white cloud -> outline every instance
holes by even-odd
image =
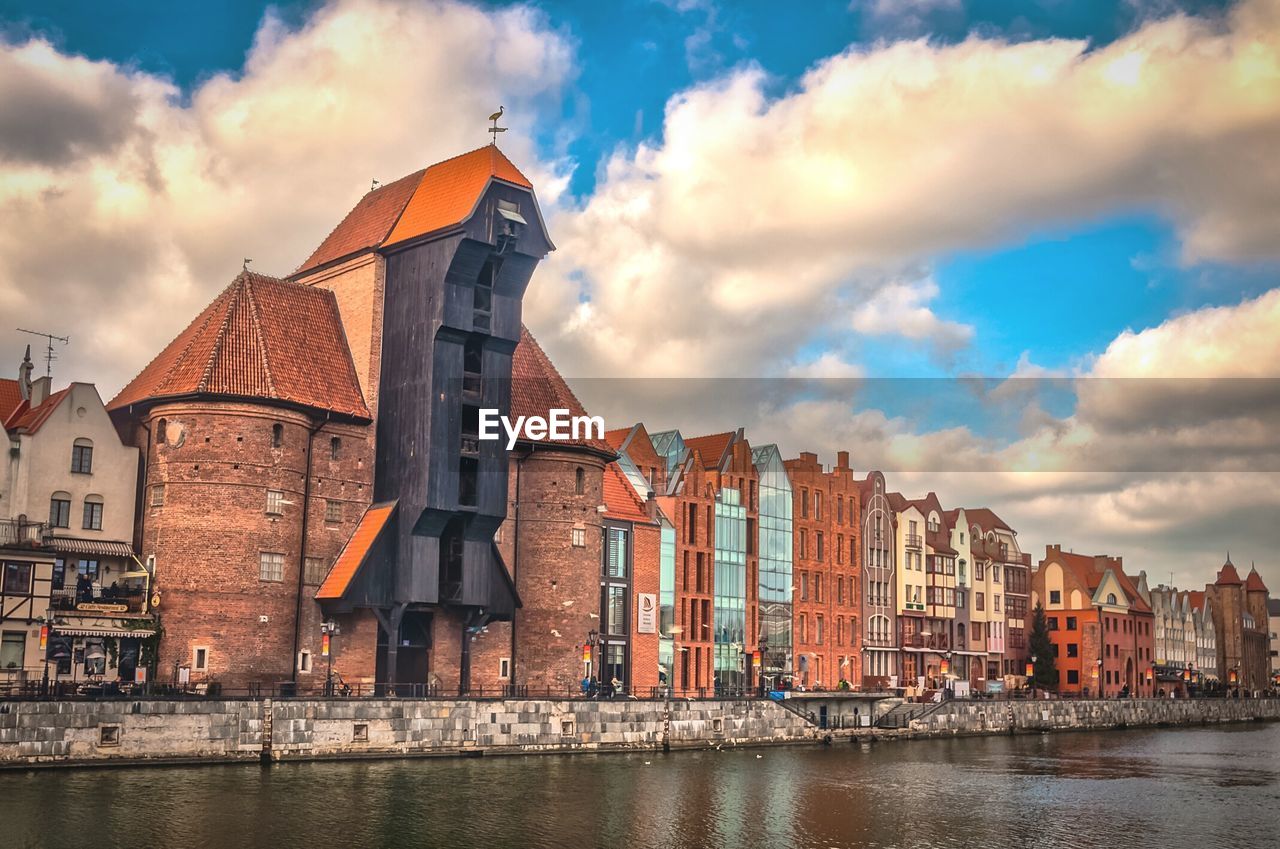
[[[966,345],[972,339],[973,327],[940,319],[928,308],[927,303],[938,296],[939,288],[933,279],[917,281],[889,284],[881,288],[854,309],[851,321],[852,327],[860,333],[870,336],[896,334],[910,339],[928,341],[943,352]]]
[[[490,12],[453,2],[412,3],[395,0],[336,0],[314,11],[298,30],[267,15],[241,72],[214,76],[183,97],[168,81],[110,64],[64,55],[42,40],[0,45],[0,286],[0,312],[21,324],[73,336],[54,377],[94,378],[109,397],[234,276],[247,256],[261,272],[286,274],[299,264],[377,177],[385,182],[487,141],[484,117],[503,103],[510,121],[503,145],[537,183],[541,200],[553,204],[564,183],[564,168],[537,157],[531,133],[547,116],[559,114],[558,98],[575,73],[571,46],[539,13],[523,6]],[[15,370],[24,340],[0,334],[0,374]]]

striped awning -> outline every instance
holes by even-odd
[[[52,627],[53,634],[67,636],[103,637],[149,637],[154,635],[154,629],[132,629],[101,627],[64,627],[56,625]]]
[[[45,539],[46,544],[58,552],[70,554],[106,556],[132,557],[134,553],[130,544],[123,542],[103,540],[62,537],[53,536]]]

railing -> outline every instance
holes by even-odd
[[[909,533],[905,535],[905,544],[907,548],[920,549],[923,545],[923,537],[919,534],[911,534]]]
[[[0,547],[40,547],[43,543],[46,527],[44,523],[37,523],[8,519],[0,520]]]

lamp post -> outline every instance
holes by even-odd
[[[322,645],[322,655],[326,658],[327,664],[325,691],[326,697],[332,697],[334,693],[332,663],[332,638],[340,632],[336,621],[331,619],[321,623]]]
[[[1097,687],[1099,698],[1105,698],[1105,692],[1103,688],[1103,674],[1104,660],[1100,656],[1096,662],[1095,676],[1097,679]]]
[[[1038,659],[1036,655],[1032,654],[1029,658],[1026,667],[1027,689],[1034,698],[1035,665]]]
[[[759,659],[760,667],[757,675],[758,679],[759,694],[762,699],[766,697],[766,684],[765,680],[766,660],[768,646],[767,637],[767,633],[761,628],[758,650],[759,648]]]
[[[584,677],[588,684],[587,691],[587,695],[590,695],[590,685],[594,677],[594,669],[592,665],[592,654],[595,648],[598,633],[595,629],[591,629],[588,633],[583,655],[586,666]]]

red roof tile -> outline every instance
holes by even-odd
[[[686,447],[691,450],[697,450],[704,464],[704,468],[713,469],[719,467],[725,456],[726,451],[734,438],[736,431],[721,433],[692,438],[685,441]]]
[[[70,392],[70,386],[51,394],[35,407],[31,407],[28,401],[22,401],[5,422],[5,429],[17,432],[33,434],[39,430]]]
[[[13,379],[5,378],[0,378],[0,424],[4,423],[23,401],[18,381]]]
[[[994,511],[988,508],[965,508],[966,516],[970,523],[978,525],[984,532],[998,529],[1012,532],[1012,528],[1005,523]]]
[[[360,389],[333,293],[328,291],[245,271],[130,383],[108,405],[109,411],[170,397],[214,395],[279,401],[361,419],[371,419]]]
[[[1247,591],[1255,591],[1268,592],[1268,589],[1262,580],[1258,572],[1253,568],[1247,577],[1245,583],[1245,587]]]
[[[335,228],[298,270],[294,276],[380,245],[397,222],[421,181],[426,168],[368,192]]]
[[[363,562],[369,550],[387,522],[395,506],[395,502],[369,506],[332,567],[316,593],[316,600],[337,600],[342,598]]]
[[[607,464],[604,475],[604,499],[607,510],[605,514],[606,518],[624,521],[648,523],[652,521],[635,491],[628,481],[616,462]]]
[[[608,431],[605,434],[605,441],[616,451],[621,450],[622,446],[630,435],[634,427],[627,427]]]
[[[1220,585],[1239,585],[1243,583],[1238,574],[1233,564],[1228,559],[1224,564],[1217,576],[1215,584]]]
[[[384,244],[391,245],[459,224],[470,216],[491,178],[496,178],[531,190],[532,185],[495,145],[488,145],[429,167]]]
[[[527,328],[522,327],[521,336],[512,358],[512,375],[510,416],[513,421],[519,416],[548,416],[551,409],[566,409],[572,417],[588,415],[584,408]],[[614,458],[616,454],[607,441],[591,438],[569,441],[556,441],[557,446],[568,445],[590,449]]]

